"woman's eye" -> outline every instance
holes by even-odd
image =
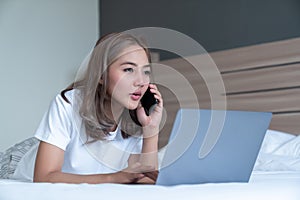
[[[151,75],[151,71],[149,70],[147,70],[143,72],[145,73],[143,74],[147,75]]]
[[[133,68],[126,68],[122,71],[127,72],[133,72]]]

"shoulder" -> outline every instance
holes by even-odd
[[[56,99],[61,101],[62,100],[66,102],[67,103],[71,104],[71,103],[73,99],[75,89],[72,89],[68,90],[64,90],[60,92],[60,93],[56,95]]]
[[[80,117],[79,113],[81,102],[80,91],[76,89],[71,90],[64,93],[65,97],[62,96],[61,93],[57,94],[53,100],[51,104],[49,112],[56,114],[53,116],[59,116],[59,117],[62,121],[63,119],[69,121],[72,125],[75,121],[77,123],[81,123],[82,118]],[[68,102],[64,99],[67,98]]]
[[[56,94],[56,95],[51,101],[48,110],[48,114],[54,115],[55,116],[60,115],[58,116],[64,115],[66,116],[71,114],[74,108],[73,103],[74,105],[74,98],[73,91],[68,91],[67,93],[66,91],[64,98],[61,94],[61,93]],[[67,98],[69,102],[68,103],[65,99]]]
[[[79,91],[76,89],[71,89],[73,90],[64,91],[56,95],[54,99],[52,100],[56,103],[60,105],[63,105],[65,107],[71,107],[76,103],[75,100],[79,98]]]

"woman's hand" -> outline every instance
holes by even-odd
[[[111,175],[111,180],[108,182],[115,183],[120,183],[125,184],[136,183],[145,177],[146,176],[142,173],[137,173],[122,171],[118,172],[117,172]]]
[[[163,107],[163,100],[161,94],[158,90],[156,85],[152,84],[149,84],[150,90],[154,95],[154,96],[158,101],[158,105],[157,103],[149,116],[147,116],[142,105],[139,105],[137,109],[137,115],[138,119],[141,124],[143,128],[149,129],[149,131],[150,135],[147,136],[151,136],[151,134],[150,132],[157,134],[159,130],[159,126],[162,119]],[[145,132],[144,135],[145,137]]]
[[[149,184],[155,184],[158,176],[158,172],[159,174],[158,170],[154,170],[154,171],[145,172],[143,173],[145,176],[145,178],[142,178],[142,179],[138,181],[138,183]]]
[[[156,180],[157,176],[157,172],[153,167],[149,166],[144,166],[140,164],[142,163],[136,163],[131,166],[127,168],[122,171],[111,174],[111,181],[109,182],[116,183],[124,183],[126,184],[133,183],[154,184]]]

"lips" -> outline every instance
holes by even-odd
[[[130,93],[130,95],[131,99],[135,101],[139,100],[142,94],[140,91],[136,91],[138,92]]]

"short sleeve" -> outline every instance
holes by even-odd
[[[72,109],[71,104],[67,103],[61,96],[59,93],[53,101],[52,101],[48,110],[44,115],[37,130],[36,129],[35,137],[40,140],[47,143],[54,145],[64,150],[66,149],[66,147],[70,141],[71,129]]]

